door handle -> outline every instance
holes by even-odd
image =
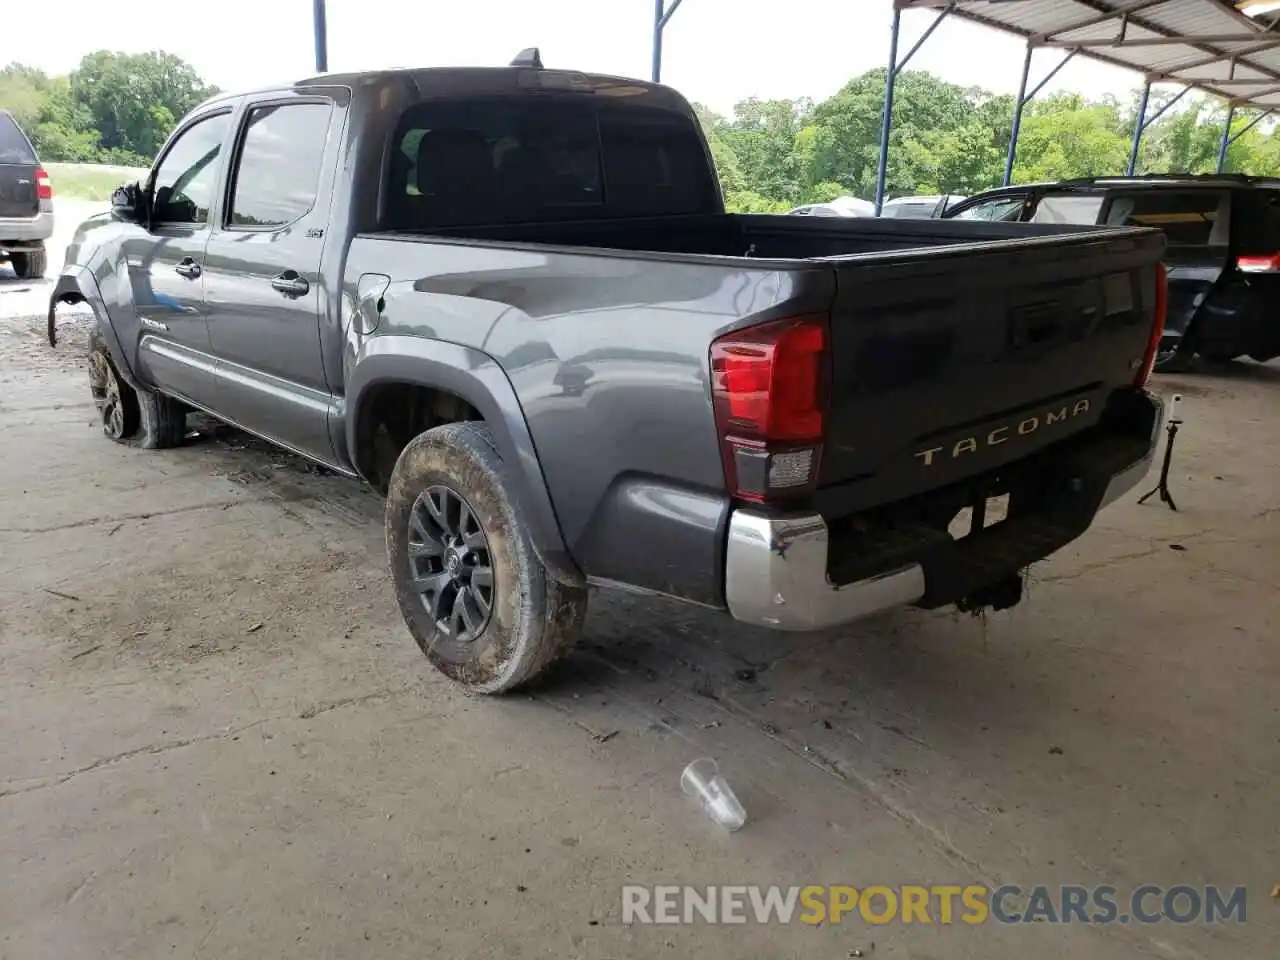
[[[174,267],[175,272],[187,279],[195,279],[199,277],[202,271],[200,265],[190,258],[186,258]]]
[[[306,294],[309,289],[309,282],[291,269],[271,279],[271,287],[281,293],[290,297],[299,297]]]

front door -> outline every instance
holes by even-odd
[[[335,459],[327,425],[333,398],[324,374],[318,326],[323,294],[320,270],[330,209],[332,169],[336,164],[337,136],[330,145],[330,128],[342,114],[329,99],[293,97],[251,104],[244,110],[232,172],[228,204],[206,247],[204,278],[212,349],[217,359],[218,411],[233,421],[276,442],[324,462]]]
[[[150,205],[149,227],[132,230],[122,244],[139,323],[137,358],[143,377],[166,391],[201,405],[211,406],[215,399],[213,365],[204,306],[204,260],[226,138],[231,130],[229,110],[198,119],[174,137],[158,164],[149,187]]]

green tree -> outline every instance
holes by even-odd
[[[87,111],[92,128],[100,132],[100,145],[107,150],[123,150],[145,157],[154,156],[177,120],[217,90],[206,86],[193,68],[179,57],[163,52],[132,54],[99,51],[85,56],[70,78],[71,98]]]
[[[721,139],[731,148],[744,177],[754,190],[781,203],[791,203],[801,196],[802,180],[795,153],[796,137],[805,124],[813,106],[807,101],[761,100],[752,98],[736,105],[733,119],[720,130]]]
[[[1024,111],[1014,174],[1015,182],[1034,182],[1122,173],[1126,168],[1130,139],[1121,132],[1125,126],[1118,103],[1113,99],[1089,103],[1077,94],[1059,94],[1031,102]]]

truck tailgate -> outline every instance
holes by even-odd
[[[819,478],[818,501],[823,513],[838,515],[908,497],[999,468],[1096,424],[1114,390],[1131,386],[1148,345],[1155,309],[1156,273],[1165,238],[1154,230],[1127,230],[1044,237],[898,253],[878,261],[836,261],[837,291],[831,318],[832,373],[830,418]]]

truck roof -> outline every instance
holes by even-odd
[[[687,103],[680,94],[668,87],[632,78],[521,66],[500,67],[435,67],[320,74],[295,81],[251,90],[219,93],[205,101],[201,107],[240,97],[294,90],[304,93],[308,88],[341,86],[364,92],[407,83],[417,88],[422,97],[461,95],[495,96],[539,89],[551,91],[598,93],[617,98],[633,97],[645,101],[648,105],[688,110]]]
[[[1221,187],[1238,186],[1271,189],[1280,188],[1280,178],[1239,174],[1203,174],[1173,173],[1126,176],[1106,176],[1073,178],[1057,181],[1045,181],[1004,186],[982,191],[982,195],[991,195],[1008,192],[1015,193],[1027,191],[1049,191],[1057,189],[1087,188],[1142,187],[1156,188],[1163,187]]]

